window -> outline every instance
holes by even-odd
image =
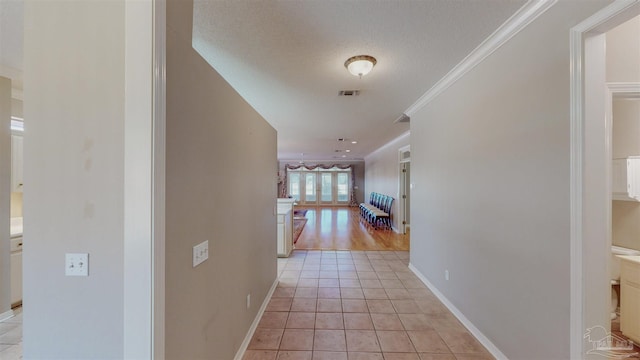
[[[336,167],[325,169],[318,167],[312,170],[303,167],[295,170],[288,169],[287,172],[289,195],[295,199],[302,205],[349,205],[351,189],[351,169],[340,169]]]

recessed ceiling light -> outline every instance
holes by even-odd
[[[352,144],[357,144],[357,141],[351,141]]]
[[[348,156],[346,155],[342,155],[343,158],[346,158]]]
[[[350,149],[346,149],[346,150],[344,151],[348,153],[352,151]]]

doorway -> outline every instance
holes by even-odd
[[[287,174],[289,195],[293,197],[300,205],[307,206],[345,206],[349,205],[351,189],[351,171],[335,168],[330,169],[300,170],[289,170]]]
[[[399,219],[398,224],[400,233],[405,234],[410,230],[410,198],[411,188],[410,175],[411,171],[410,153],[410,145],[399,149],[399,192],[398,194],[399,204],[398,208],[399,212]]]
[[[603,120],[607,118],[607,80],[606,46],[605,32],[640,14],[640,1],[616,1],[598,12],[571,29],[571,184],[570,189],[571,217],[571,305],[570,350],[571,358],[599,358],[590,352],[594,345],[587,336],[592,329],[599,327],[610,333],[610,305],[611,211],[611,176],[612,172],[611,123]]]

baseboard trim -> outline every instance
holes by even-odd
[[[243,357],[254,334],[260,321],[275,290],[277,286],[278,282],[278,278],[276,277],[255,318],[250,328],[241,345],[234,358],[234,360],[242,360]]]
[[[436,296],[470,332],[496,359],[507,359],[507,357],[468,319],[464,315],[461,311],[456,308],[433,284],[429,282],[425,276],[416,268],[410,262],[409,268]]]
[[[6,320],[15,316],[15,314],[13,310],[9,310],[0,314],[0,322]]]

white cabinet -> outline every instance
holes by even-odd
[[[14,238],[11,238],[11,257],[10,261],[11,281],[11,302],[13,306],[18,305],[22,302],[22,246],[23,242],[22,237],[18,237]]]
[[[612,163],[612,173],[613,177],[612,182],[612,196],[613,200],[640,201],[640,156],[634,156],[621,159],[614,159]]]
[[[279,257],[288,257],[293,249],[293,218],[295,199],[289,198],[278,198],[277,201],[276,211],[277,217],[277,252]]]
[[[621,275],[620,298],[620,328],[623,334],[638,344],[640,341],[640,256],[620,256],[621,260]]]
[[[285,211],[278,211],[277,218],[277,253],[279,257],[288,257],[293,249],[293,210],[287,210]]]
[[[11,192],[23,192],[23,137],[19,135],[11,135]]]

